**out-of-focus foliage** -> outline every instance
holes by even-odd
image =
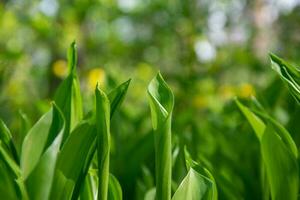
[[[154,142],[146,89],[149,82],[159,69],[173,91],[175,99],[172,123],[172,195],[189,172],[185,170],[184,149],[185,144],[195,161],[213,174],[218,190],[218,199],[261,199],[264,194],[266,180],[259,180],[266,171],[262,170],[263,161],[260,152],[261,144],[231,98],[237,96],[247,102],[254,95],[270,115],[287,128],[298,148],[300,144],[299,126],[300,109],[278,76],[270,68],[268,52],[272,52],[300,64],[299,43],[299,0],[187,0],[166,1],[162,0],[101,0],[95,1],[81,0],[69,1],[49,0],[11,1],[5,0],[0,2],[0,117],[11,129],[11,134],[17,145],[13,156],[17,159],[20,154],[22,141],[29,128],[47,111],[51,108],[50,99],[54,99],[56,88],[67,77],[69,71],[65,51],[71,42],[76,40],[78,47],[77,77],[80,81],[84,119],[89,119],[94,116],[87,112],[94,108],[94,90],[97,82],[102,90],[108,91],[127,79],[132,78],[130,87],[124,104],[111,120],[111,125],[118,121],[117,126],[111,126],[110,171],[120,182],[124,199],[143,199],[145,194],[152,195],[155,184]],[[10,144],[11,139],[4,125],[0,123],[0,134],[8,144],[0,144],[1,148],[12,148]],[[7,185],[8,191],[15,185],[5,176],[0,184]],[[90,180],[97,176],[97,172],[85,170]],[[82,124],[80,128],[88,132],[89,124]],[[0,161],[0,169],[8,168],[6,163]],[[108,184],[119,190],[112,180]],[[85,190],[87,196],[94,192]],[[269,129],[270,136],[275,131]],[[10,172],[16,177],[18,172]],[[83,180],[86,184],[93,181]]]

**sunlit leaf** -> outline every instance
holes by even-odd
[[[173,94],[171,90],[163,79],[159,72],[156,77],[152,80],[148,87],[148,92],[149,102],[151,111],[153,130],[154,128],[155,146],[155,153],[156,175],[156,200],[166,200],[171,199],[171,173],[172,165],[171,142],[171,120],[172,112],[174,104],[174,99]]]
[[[172,199],[173,200],[202,200],[200,199],[207,200],[217,200],[217,189],[215,181],[213,177],[209,171],[193,160],[192,159],[185,147],[185,156],[186,164],[188,169],[188,173],[179,186],[174,195]]]
[[[254,131],[258,139],[261,140],[262,137],[266,126],[265,125],[263,121],[252,112],[246,107],[242,104],[236,99],[235,101],[241,111],[247,119]]]
[[[53,113],[53,118],[51,126],[48,137],[49,148],[47,144],[46,146],[47,148],[39,160],[37,164],[27,179],[26,182],[27,189],[30,199],[37,199],[35,200],[44,199],[48,199],[49,197],[56,164],[57,159],[64,131],[64,120],[62,115],[58,108],[54,104]]]
[[[209,199],[209,190],[212,188],[213,184],[211,181],[197,172],[192,168],[191,167],[187,175],[184,179],[175,193],[172,199],[173,200],[192,200]]]
[[[106,200],[108,195],[109,173],[110,150],[110,103],[108,98],[106,94],[97,87],[95,91],[96,101],[96,123],[97,137],[98,137],[97,141],[98,145],[97,144],[98,168],[98,176],[99,180],[98,195],[98,199],[102,200]]]
[[[73,42],[70,47],[68,53],[68,60],[69,74],[66,79],[62,82],[56,92],[54,100],[59,107],[62,111],[64,115],[66,122],[65,131],[64,135],[63,140],[64,141],[75,126],[81,121],[83,116],[82,105],[82,101],[80,91],[80,86],[76,71],[77,59],[77,51],[76,44],[77,43]]]
[[[89,122],[86,121],[79,124],[72,132],[66,141],[61,150],[58,157],[53,183],[51,191],[50,199],[62,200],[65,199],[71,199],[75,184],[78,179],[83,168],[88,154],[94,143],[96,138],[96,133],[95,126]]]
[[[114,110],[116,111],[122,103],[127,92],[130,81],[131,80],[128,80],[117,87],[110,92],[108,97],[112,103],[114,104],[110,103],[110,110]],[[80,193],[81,188],[86,176],[88,172],[89,167],[93,157],[96,150],[96,145],[93,145],[92,148],[90,148],[89,152],[85,161],[85,164],[77,182],[72,196],[72,199],[77,199]],[[92,123],[96,123],[98,122],[96,116],[98,114],[95,114],[93,119],[92,117],[91,120],[94,122]],[[110,111],[110,118],[112,118],[114,113],[111,113]]]
[[[152,188],[146,192],[144,200],[155,200],[156,194],[156,188]]]
[[[273,54],[270,54],[271,62],[271,67],[278,73],[281,78],[287,85],[291,93],[295,98],[298,103],[300,103],[300,71],[297,67],[292,65],[284,60]]]
[[[108,94],[108,98],[110,102],[110,109],[111,109],[110,113],[110,117],[112,117],[114,113],[122,103],[126,95],[131,79],[129,79],[129,80],[123,83],[113,90]]]
[[[47,148],[58,134],[61,127],[62,121],[62,117],[58,117],[60,111],[53,105],[50,110],[39,119],[29,131],[25,138],[22,146],[21,159],[20,164],[23,178],[26,179],[32,171],[36,166],[40,158]]]

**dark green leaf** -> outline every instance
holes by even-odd
[[[3,146],[9,153],[15,161],[15,162],[19,163],[19,159],[16,148],[14,144],[12,136],[8,128],[2,120],[0,118],[0,142],[1,140],[3,144],[2,144]]]

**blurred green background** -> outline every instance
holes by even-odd
[[[193,156],[210,168],[217,181],[220,199],[261,199],[259,151],[258,143],[251,130],[232,102],[234,96],[246,99],[253,95],[257,97],[274,117],[289,128],[295,123],[292,117],[296,112],[295,103],[277,76],[270,68],[268,52],[273,52],[296,63],[300,63],[300,23],[300,0],[130,0],[45,0],[37,1],[1,0],[0,6],[0,117],[15,131],[20,124],[19,112],[26,113],[33,123],[48,109],[55,90],[67,73],[66,52],[70,43],[75,39],[78,47],[78,70],[84,102],[85,111],[90,110],[93,105],[93,94],[96,82],[99,82],[102,88],[107,91],[129,78],[133,79],[123,106],[112,124],[113,143],[112,162],[112,170],[120,180],[123,190],[125,199],[140,199],[140,195],[153,185],[153,181],[145,181],[145,174],[153,173],[153,142],[149,109],[146,93],[147,84],[155,75],[159,69],[175,93],[175,108],[173,120],[173,144],[180,147],[187,145]],[[174,163],[174,180],[181,180],[184,174]],[[300,140],[295,134],[290,132],[299,146]]]

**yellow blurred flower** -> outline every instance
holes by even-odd
[[[96,86],[97,82],[100,86],[103,86],[105,83],[105,71],[101,68],[95,68],[91,70],[90,70],[88,74],[88,88],[92,90],[94,90]]]
[[[248,83],[246,83],[242,85],[241,86],[239,89],[239,96],[244,98],[248,98],[255,95],[255,91],[254,87],[250,84]]]
[[[205,97],[201,95],[198,95],[194,97],[193,100],[193,105],[198,108],[203,108],[207,107],[209,102],[208,101],[206,97],[205,99]]]
[[[67,75],[68,71],[67,62],[64,60],[58,60],[54,62],[52,66],[52,70],[54,75],[60,78],[64,78]]]
[[[143,80],[147,81],[151,80],[151,79],[154,75],[154,70],[150,64],[142,62],[137,65],[136,71],[137,77]]]
[[[230,99],[235,96],[235,88],[229,85],[223,85],[225,86],[221,86],[219,90],[219,93],[222,99],[226,100]]]

